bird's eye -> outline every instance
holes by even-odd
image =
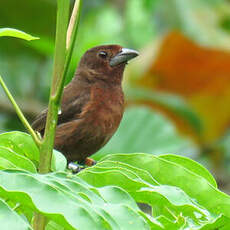
[[[102,52],[99,52],[99,56],[104,59],[106,58],[108,54],[104,51],[100,51]]]

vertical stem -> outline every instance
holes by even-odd
[[[74,34],[74,30],[76,30],[76,26],[78,22],[79,16],[79,10],[81,2],[80,0],[75,0],[75,1],[72,13],[69,24],[67,32],[66,47],[67,50],[69,50],[71,45],[73,45],[73,41],[71,41],[74,35],[72,34]]]
[[[69,17],[69,10],[70,0],[57,0],[57,5],[58,3],[57,10],[56,33],[55,49],[54,58],[54,67],[52,81],[51,90],[51,94],[53,97],[56,93],[57,87],[62,79],[63,72],[66,58],[66,52],[67,54],[66,47],[66,40],[67,32]]]
[[[52,77],[52,83],[50,93],[50,97],[47,117],[45,131],[43,141],[38,137],[30,125],[17,105],[9,91],[0,76],[0,83],[5,91],[7,95],[14,107],[20,119],[31,135],[38,146],[40,150],[39,172],[43,174],[50,172],[52,154],[54,142],[56,126],[58,117],[58,112],[60,105],[62,92],[63,92],[65,78],[67,74],[76,38],[79,19],[79,11],[81,0],[76,0],[74,6],[68,30],[68,37],[67,34],[67,30],[69,15],[69,6],[70,0],[57,0],[57,14],[56,35],[53,76]],[[46,218],[39,213],[34,213],[33,230],[44,230],[46,226]]]
[[[64,84],[69,68],[75,44],[78,28],[80,16],[80,14],[81,0],[75,0],[74,6],[71,17],[67,32],[66,47],[67,49],[66,60],[63,75],[63,80],[62,82],[57,89],[56,95],[59,99],[61,97]]]
[[[58,115],[58,111],[60,104],[60,96],[59,99],[56,95],[57,88],[62,84],[63,74],[66,58],[66,36],[69,17],[69,6],[70,0],[57,0],[57,13],[56,34],[55,49],[54,62],[54,66],[50,96],[49,104],[45,130],[44,137],[43,141],[40,146],[40,151],[39,172],[43,174],[47,173],[50,171],[54,140],[57,121]],[[45,230],[46,223],[46,219],[43,215],[39,213],[35,213],[34,218],[33,226],[34,230]]]
[[[57,13],[56,36],[55,48],[54,63],[54,68],[53,72],[52,83],[50,93],[50,97],[48,109],[48,113],[46,123],[44,138],[44,140],[40,148],[40,154],[39,173],[48,173],[50,170],[51,161],[54,141],[56,127],[58,115],[58,111],[60,104],[60,98],[56,97],[57,88],[60,86],[63,78],[63,73],[65,64],[66,56],[66,37],[69,15],[69,0],[57,0]]]
[[[35,213],[34,215],[33,228],[35,230],[45,230],[46,222],[46,218],[39,213]]]
[[[57,26],[56,33],[55,56],[53,77],[51,89],[50,98],[47,117],[44,137],[44,141],[41,146],[40,151],[40,156],[39,173],[46,173],[50,171],[50,169],[55,133],[58,115],[58,111],[60,106],[62,91],[63,93],[64,83],[68,70],[73,51],[77,33],[79,18],[79,11],[81,0],[76,0],[74,6],[68,30],[68,37],[67,34],[67,30],[69,11],[69,0],[58,0]]]

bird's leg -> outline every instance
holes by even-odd
[[[90,158],[86,158],[84,161],[84,164],[88,166],[91,166],[96,165],[97,162],[94,160]]]
[[[75,173],[79,173],[82,169],[83,171],[84,167],[78,164],[71,162],[68,164],[68,169],[72,171],[72,173],[77,174]]]
[[[84,161],[80,162],[79,163],[79,164],[72,162],[71,161],[68,165],[68,169],[72,171],[72,173],[76,174],[77,173],[78,173],[85,168],[84,165],[88,166],[92,166],[96,164],[97,162],[94,160],[90,158],[86,158]]]

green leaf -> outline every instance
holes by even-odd
[[[0,134],[0,157],[6,159],[0,163],[0,169],[12,168],[23,169],[27,170],[31,172],[36,172],[36,167],[38,166],[39,158],[39,151],[31,136],[26,133],[16,131]],[[53,155],[51,165],[52,171],[64,171],[67,165],[67,161],[63,154],[57,151],[58,150],[53,150]]]
[[[0,156],[1,160],[0,167],[2,169],[12,168],[23,169],[32,172],[36,172],[36,168],[34,164],[26,157],[25,157],[22,155],[18,154],[10,149],[6,148],[7,147],[0,146]],[[13,165],[7,165],[3,166],[3,159],[11,163]]]
[[[216,188],[217,188],[217,184],[214,178],[208,170],[198,163],[188,158],[181,156],[169,154],[165,154],[165,155],[158,156],[161,158],[180,165],[184,167],[198,175],[199,175],[204,178],[212,185]]]
[[[18,154],[19,154],[28,158],[37,166],[39,161],[39,151],[31,136],[29,134],[17,131],[12,131],[14,132],[9,132],[1,134],[0,135],[0,146],[7,148]]]
[[[131,107],[127,108],[124,115],[118,130],[107,145],[96,153],[93,157],[96,161],[100,159],[108,154],[115,153],[122,153],[145,152],[157,154],[168,153],[186,154],[192,156],[197,150],[197,146],[189,140],[179,135],[176,129],[172,123],[167,119],[158,113],[146,107]]]
[[[0,210],[1,228],[3,230],[13,229],[16,230],[32,230],[31,226],[27,223],[26,223],[24,219],[20,216],[1,199],[0,200]]]
[[[0,37],[1,37],[5,36],[18,38],[23,39],[29,41],[39,39],[38,37],[35,37],[28,34],[22,31],[16,29],[8,28],[1,28],[0,31]]]
[[[217,189],[210,184],[206,179],[195,173],[189,170],[184,168],[183,165],[173,163],[156,156],[145,154],[134,154],[130,156],[126,154],[119,154],[117,155],[107,156],[106,159],[111,160],[126,162],[131,165],[148,171],[156,181],[161,184],[165,184],[169,185],[176,186],[182,189],[190,196],[196,199],[198,202],[211,211],[217,214],[223,214],[230,218],[230,214],[228,205],[230,205],[230,197]]]
[[[45,230],[66,230],[64,228],[53,221],[49,221],[47,225],[46,226]]]
[[[192,109],[184,100],[182,97],[168,93],[156,92],[143,88],[139,87],[128,87],[125,91],[127,98],[130,98],[131,100],[144,101],[149,101],[157,104],[163,107],[182,118],[184,120],[188,122],[194,129],[197,133],[199,135],[201,134],[203,127],[202,128],[202,123],[198,115]]]
[[[116,185],[126,190],[137,202],[146,203],[152,206],[153,217],[165,227],[172,225],[181,219],[181,221],[176,229],[194,228],[199,229],[205,228],[205,226],[216,226],[220,227],[230,225],[230,197],[217,189],[215,181],[204,168],[191,160],[185,160],[179,157],[174,157],[170,155],[162,156],[155,156],[148,154],[120,154],[108,155],[100,162],[98,162],[96,166],[85,169],[78,174],[79,176],[90,184],[97,187],[102,187],[106,185]]]
[[[198,229],[201,230],[208,230],[213,229],[218,230],[216,229],[224,230],[228,230],[230,227],[230,219],[227,218],[221,215],[219,216],[213,220],[206,224],[200,228]]]
[[[67,165],[67,161],[64,155],[60,152],[54,149],[53,152],[51,164],[51,170],[54,171],[64,171],[66,169]]]
[[[0,196],[5,197],[14,202],[18,202],[25,207],[34,211],[39,211],[50,220],[67,229],[76,229],[80,230],[93,229],[130,229],[134,230],[145,229],[150,229],[144,218],[138,213],[141,213],[133,199],[123,189],[116,187],[108,186],[101,188],[96,188],[89,185],[78,177],[64,173],[52,173],[43,175],[13,170],[9,170],[7,171],[0,171]]]
[[[6,159],[2,157],[0,157],[0,169],[16,169],[17,167],[17,166],[13,164],[13,163]]]

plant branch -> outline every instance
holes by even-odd
[[[69,68],[74,48],[77,35],[78,28],[80,16],[80,14],[81,0],[75,0],[74,7],[71,16],[70,22],[68,28],[66,42],[66,50],[67,48],[66,60],[63,74],[63,78],[57,90],[56,95],[56,96],[59,101],[62,94],[62,92]]]
[[[61,100],[61,96],[63,91],[65,79],[68,71],[70,62],[72,55],[74,45],[76,38],[77,31],[79,18],[79,10],[80,0],[76,0],[75,4],[71,18],[70,27],[68,36],[69,44],[69,49],[66,48],[67,31],[69,12],[69,0],[58,0],[57,18],[56,33],[55,52],[54,63],[54,68],[50,93],[50,98],[49,102],[48,111],[44,136],[44,140],[40,148],[40,152],[39,173],[47,173],[50,171],[52,155],[55,135],[56,127],[58,116],[58,111],[60,106]],[[35,213],[34,224],[35,230],[44,230],[46,221],[45,222],[45,217],[38,213]]]
[[[63,73],[66,60],[66,39],[67,29],[69,17],[69,8],[70,0],[57,0],[57,13],[56,34],[55,49],[54,62],[54,66],[52,80],[52,85],[51,85],[49,102],[48,111],[44,136],[43,141],[40,147],[40,151],[39,172],[43,174],[50,172],[52,155],[55,135],[56,127],[58,116],[58,109],[59,111],[61,96],[60,98],[56,97],[57,91],[62,84],[63,78]],[[46,219],[43,215],[39,213],[35,213],[34,218],[34,222],[33,224],[34,230],[44,230],[46,225]]]
[[[32,224],[33,225],[33,229],[36,230],[45,230],[46,225],[46,221],[47,222],[45,217],[39,213],[37,211],[34,215],[34,220]]]
[[[23,114],[27,115],[30,118],[34,118],[38,115],[39,115],[42,110],[46,108],[45,104],[44,104],[37,100],[31,99],[27,99],[23,100],[19,98],[15,97],[14,98],[21,110]],[[0,110],[2,113],[11,114],[15,114],[15,111],[14,106],[13,108],[11,104],[9,104],[7,100],[2,99],[0,102]]]
[[[78,25],[79,13],[80,11],[79,10],[81,2],[80,0],[75,0],[75,1],[72,13],[69,24],[67,32],[66,47],[66,48],[68,51],[72,42],[71,41],[72,36],[74,32],[75,29],[76,31],[76,21]]]
[[[40,151],[39,173],[49,173],[50,169],[53,147],[55,134],[59,108],[60,104],[60,98],[57,99],[56,94],[58,88],[59,90],[63,77],[63,73],[66,57],[66,36],[69,17],[69,0],[57,0],[57,12],[56,35],[55,47],[54,64],[54,68],[53,72],[52,83],[50,93],[50,97],[48,109],[48,113],[47,117],[44,137],[44,141],[41,146]]]
[[[8,89],[1,76],[0,77],[0,83],[4,90],[7,96],[11,102],[14,107],[17,114],[24,126],[28,131],[32,137],[38,147],[42,144],[41,140],[32,128],[29,123],[25,117],[17,104],[12,95]]]

